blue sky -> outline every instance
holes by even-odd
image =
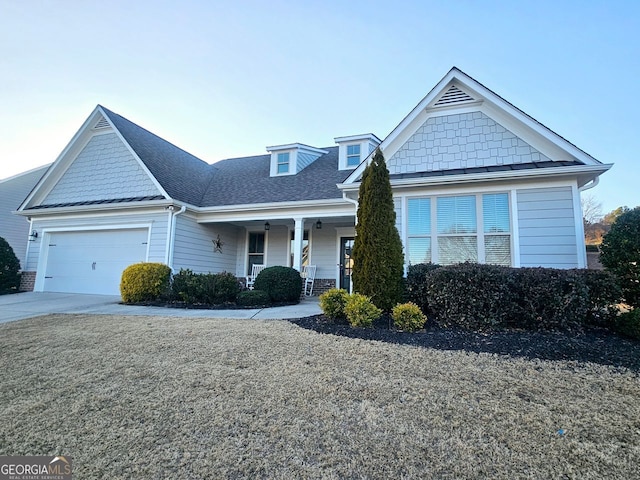
[[[333,145],[333,137],[369,132],[384,138],[454,65],[604,163],[615,164],[592,192],[606,212],[621,205],[640,206],[639,181],[640,128],[636,112],[640,111],[640,2],[634,1],[426,1],[406,2],[282,1],[256,2],[180,1],[0,1],[0,179],[54,161],[98,102],[210,163],[230,157],[265,153],[265,146],[298,142],[320,147]]]

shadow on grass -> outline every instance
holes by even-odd
[[[640,342],[625,339],[604,330],[593,330],[578,334],[572,334],[561,332],[542,332],[510,331],[482,333],[448,329],[432,328],[416,333],[407,333],[390,329],[386,321],[375,324],[373,328],[355,328],[343,323],[337,323],[321,315],[289,320],[300,327],[322,333],[369,340],[443,350],[459,350],[478,353],[486,353],[531,359],[589,362],[608,366],[621,367],[640,373]]]

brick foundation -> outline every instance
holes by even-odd
[[[37,272],[33,271],[22,271],[21,274],[21,279],[19,289],[19,291],[24,292],[32,292],[34,288],[36,276]]]
[[[318,296],[332,288],[335,288],[336,284],[335,279],[315,279],[314,282],[313,292],[313,296]]]

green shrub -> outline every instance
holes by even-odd
[[[410,302],[402,304],[399,304],[394,307],[392,311],[392,316],[395,327],[401,330],[412,332],[423,328],[427,320],[427,318],[416,304]]]
[[[619,299],[619,290],[609,273],[578,269],[570,270],[543,268],[516,268],[466,263],[444,267],[422,266],[410,267],[409,298],[440,326],[480,330],[510,328],[534,330],[580,330],[586,325],[600,325],[610,327],[617,312],[616,305]]]
[[[235,276],[227,272],[213,274],[209,273],[205,274],[197,274],[188,269],[181,269],[178,273],[173,276],[172,289],[172,298],[194,304],[203,304],[216,305],[227,303],[235,302],[237,296],[240,291],[240,286]]]
[[[354,293],[348,296],[345,307],[345,314],[350,324],[355,327],[370,327],[374,320],[378,319],[382,314],[382,310],[375,306],[369,297],[358,293]]]
[[[493,265],[483,265],[471,263],[464,263],[433,269],[426,274],[425,298],[421,304],[427,304],[429,316],[437,318],[437,323],[444,327],[457,327],[474,330],[486,330],[503,328],[509,324],[512,318],[516,318],[520,312],[517,303],[517,294],[510,268]]]
[[[198,275],[189,269],[181,269],[178,273],[173,275],[171,287],[171,297],[176,300],[181,300],[188,303],[198,303],[196,299],[200,298]]]
[[[341,318],[345,318],[345,305],[348,297],[348,293],[346,290],[342,289],[333,288],[319,296],[320,306],[323,312],[327,317],[335,319]]]
[[[419,306],[424,313],[431,313],[427,304],[426,285],[426,279],[428,274],[440,267],[440,265],[431,263],[424,263],[422,264],[410,265],[407,272],[406,285],[407,300]]]
[[[265,306],[270,304],[269,296],[266,292],[259,290],[248,290],[240,292],[237,296],[237,304],[241,306]]]
[[[255,280],[254,287],[257,290],[261,290],[267,293],[271,302],[299,302],[300,296],[302,292],[302,279],[299,272],[293,268],[281,266],[273,266],[266,268],[260,272]]]
[[[170,285],[171,269],[166,265],[159,263],[145,263],[132,264],[124,270],[121,278],[120,289],[122,300],[126,303],[131,303],[155,300],[162,297],[168,293]]]
[[[635,307],[640,307],[640,207],[637,207],[620,215],[613,224],[610,230],[604,237],[600,249],[600,260],[604,267],[615,275],[621,288],[626,303]]]
[[[216,279],[215,284],[215,291],[213,296],[213,300],[215,304],[235,302],[241,289],[239,281],[232,273],[226,272],[215,274]]]
[[[14,293],[18,291],[20,284],[20,263],[12,248],[4,238],[0,237],[0,294]]]
[[[636,308],[632,310],[621,314],[617,319],[615,328],[616,332],[623,336],[635,339],[640,340],[640,308]]]
[[[581,330],[586,323],[589,306],[589,293],[582,271],[546,268],[521,268],[513,270],[513,288],[517,295],[517,303],[520,309],[517,317],[511,319],[510,326],[534,330]]]
[[[584,278],[588,292],[587,319],[587,324],[609,327],[614,323],[618,313],[618,305],[622,299],[622,291],[616,280],[615,276],[608,271],[592,270],[578,270],[579,274]]]

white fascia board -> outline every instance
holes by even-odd
[[[392,187],[397,188],[408,188],[439,185],[478,182],[499,181],[523,179],[535,179],[543,177],[564,176],[574,176],[576,177],[581,175],[598,176],[610,169],[613,164],[600,164],[596,165],[574,166],[534,169],[502,171],[498,172],[486,172],[470,174],[449,175],[411,178],[391,180]],[[336,185],[344,191],[354,191],[359,189],[359,184],[348,184],[345,183]]]
[[[88,213],[95,214],[100,212],[115,211],[122,211],[126,210],[128,214],[132,210],[171,206],[177,203],[170,200],[150,200],[132,203],[117,203],[86,205],[82,205],[46,208],[30,210],[19,210],[14,213],[27,217],[36,217],[54,215],[62,215],[82,213]]]
[[[297,149],[319,154],[321,155],[329,153],[328,151],[320,149],[307,145],[299,143],[293,143],[291,144],[272,146],[265,147],[268,152],[273,152],[287,150],[292,150]]]
[[[39,196],[44,197],[60,178],[68,166],[68,154],[76,147],[78,143],[84,139],[83,145],[90,136],[89,131],[97,116],[102,114],[99,109],[97,105],[88,117],[59,155],[17,210],[20,211],[30,204],[32,200]]]
[[[579,160],[588,165],[600,165],[601,163],[593,157],[577,147],[515,106],[469,76],[460,70],[455,69],[454,78],[459,81],[462,85],[478,92],[482,97],[495,105],[539,134],[557,145]]]
[[[454,73],[460,71],[454,66],[429,92],[401,121],[385,138],[378,147],[384,152],[389,144],[393,142],[397,136],[401,134],[426,107],[430,103],[437,97],[454,77]],[[342,184],[349,184],[354,183],[359,176],[361,176],[364,170],[369,163],[373,155],[369,155],[345,180]]]
[[[343,199],[331,199],[318,201],[296,202],[290,202],[280,205],[271,203],[267,204],[258,204],[242,206],[237,205],[221,207],[210,207],[198,209],[198,223],[237,221],[252,221],[264,219],[289,219],[295,217],[325,217],[354,215],[353,204]]]
[[[370,140],[374,143],[379,144],[382,142],[377,136],[371,133],[355,135],[348,136],[338,137],[334,137],[334,142],[338,144],[348,142],[364,140]]]
[[[576,159],[588,165],[603,165],[603,164],[504,99],[454,66],[401,122],[391,132],[379,146],[387,158],[385,151],[416,119],[420,115],[425,116],[425,111],[432,102],[454,81],[458,83],[465,89],[479,97],[477,102],[456,106],[460,108],[478,107],[486,102],[494,105],[496,109],[500,110],[522,124]],[[344,184],[354,183],[361,174],[371,158],[369,157],[358,166],[344,182]],[[445,114],[449,114],[456,108],[452,106],[451,111],[447,108],[438,107],[437,111],[441,111]],[[429,114],[436,114],[436,109],[429,109]]]
[[[154,184],[160,193],[162,195],[169,199],[171,198],[155,177],[149,170],[144,162],[140,158],[131,146],[130,146],[121,133],[114,125],[106,112],[102,108],[99,104],[97,108],[110,125],[113,130],[143,170]]]

